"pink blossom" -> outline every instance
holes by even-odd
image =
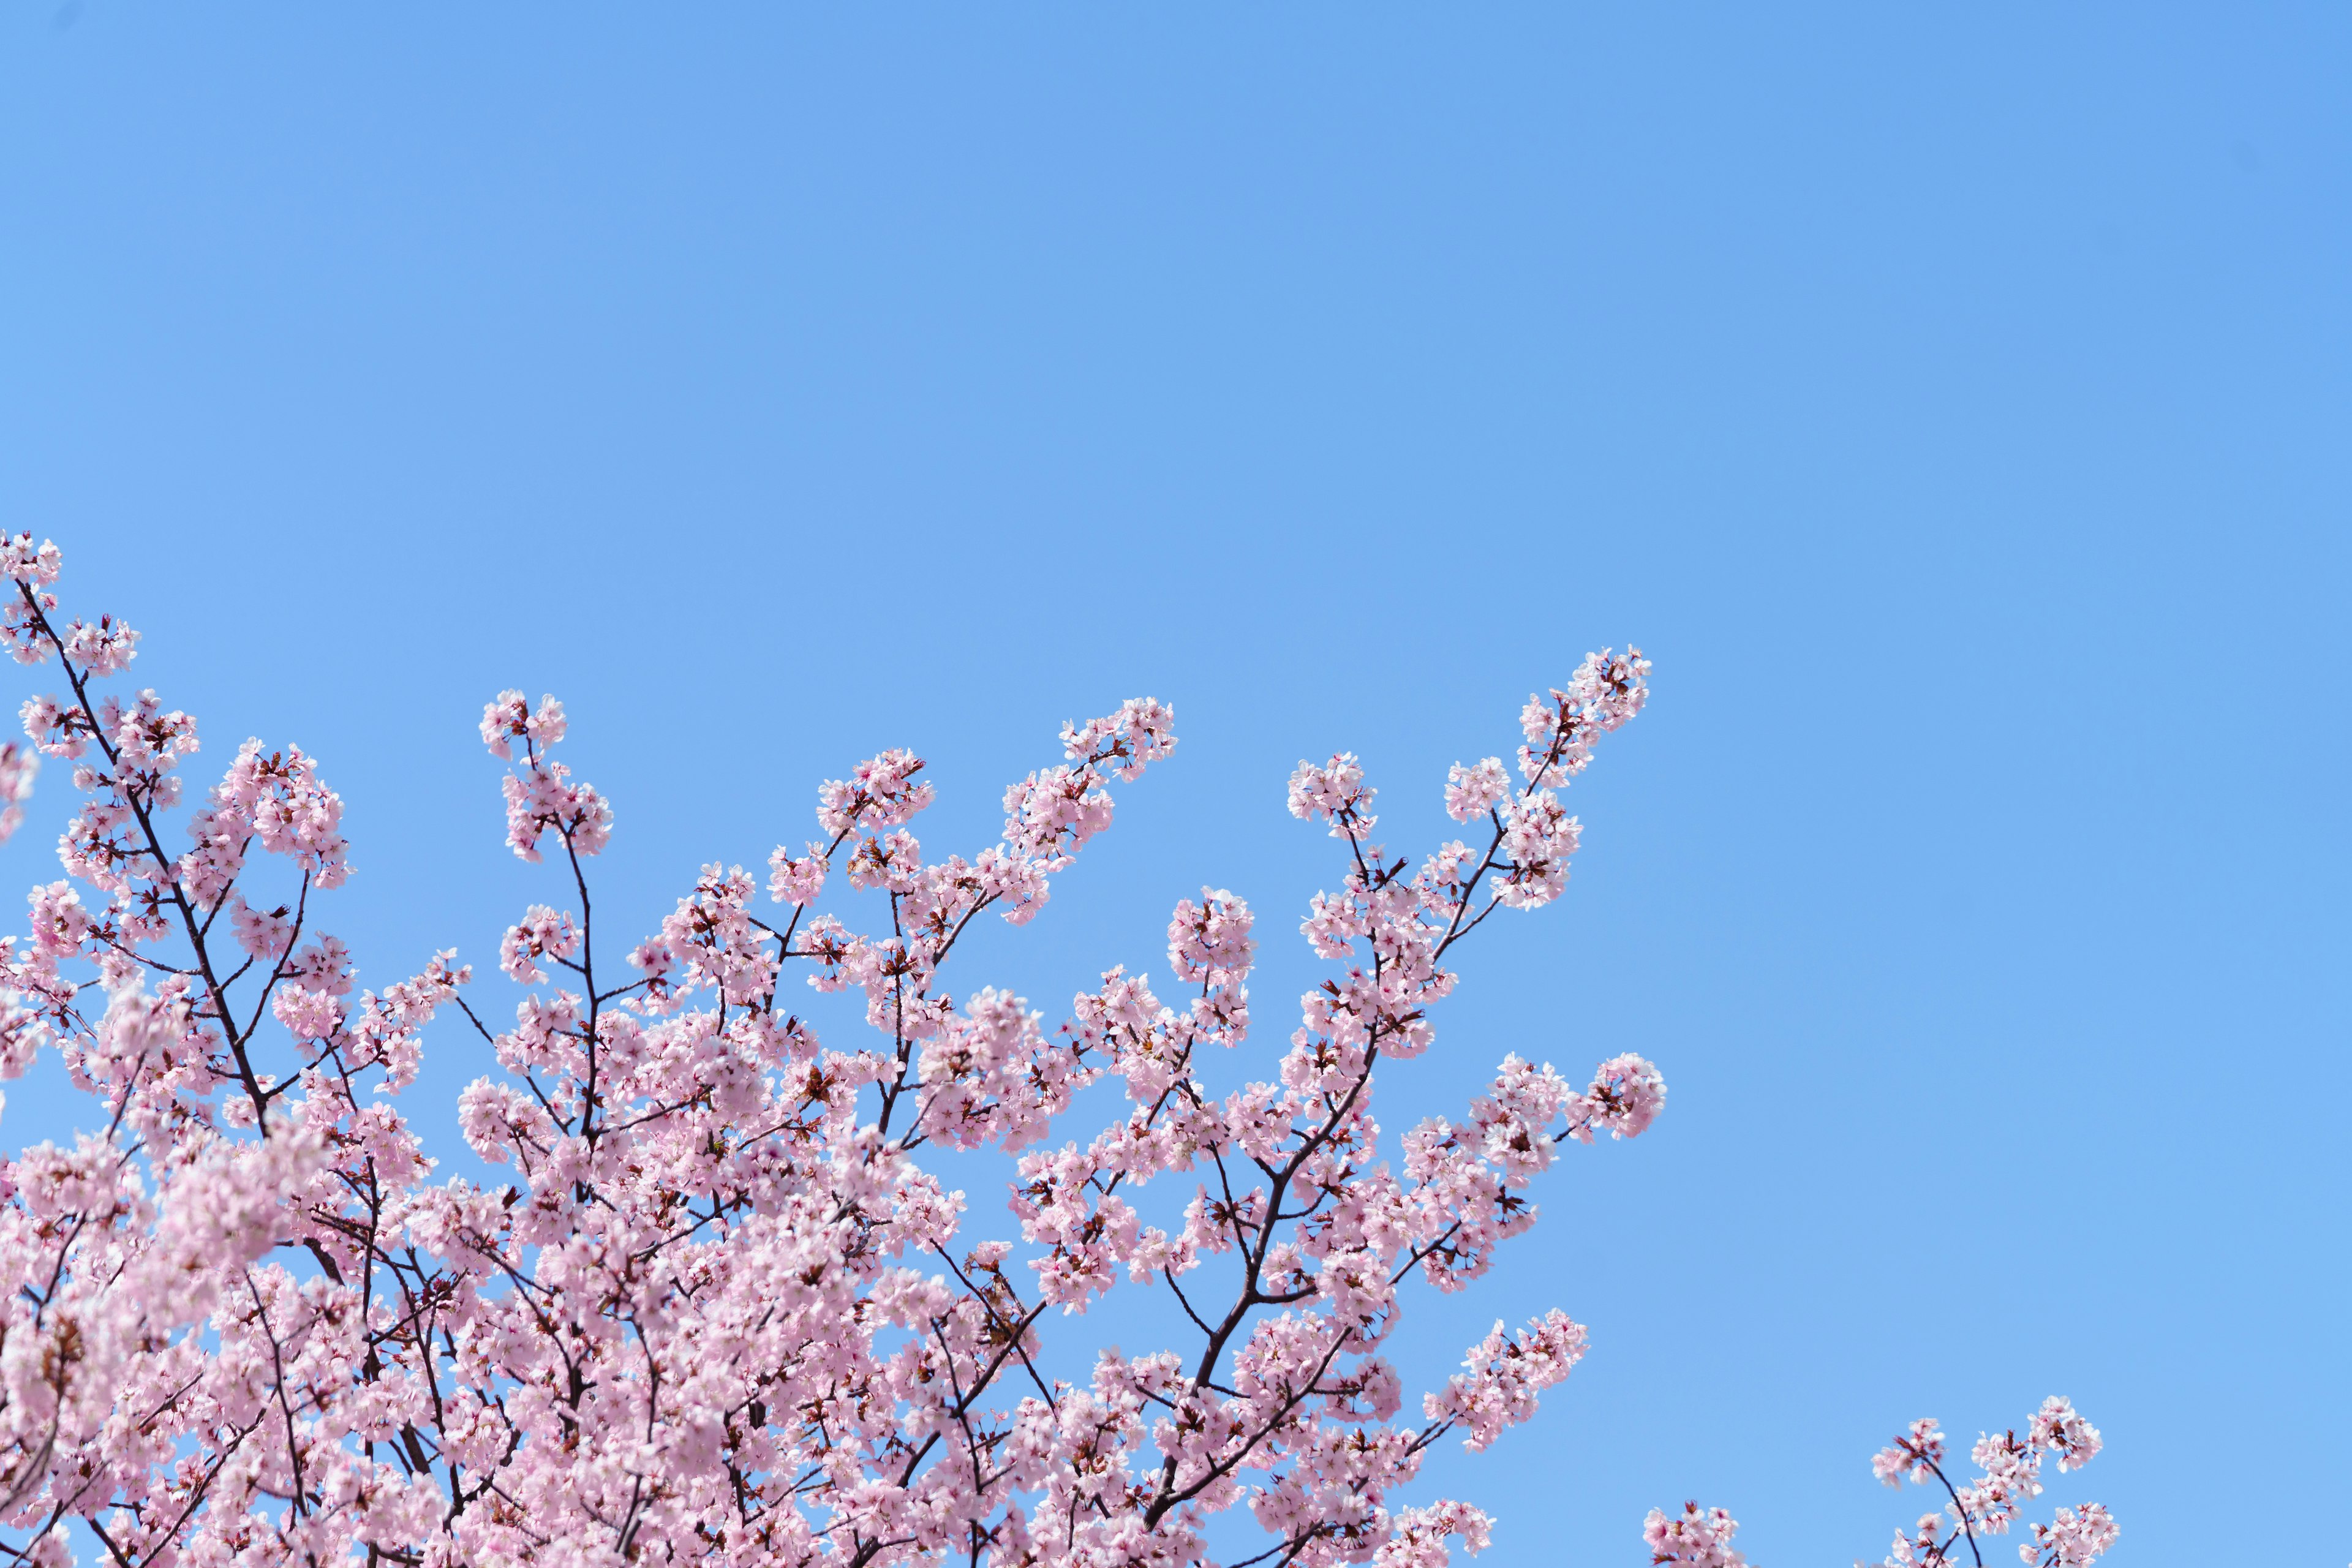
[[[1171,755],[1176,743],[1172,709],[1150,697],[1127,700],[1117,712],[1079,725],[1066,722],[1060,733],[1066,757],[1087,766],[1110,764],[1119,777],[1131,783],[1141,776],[1147,764]]]
[[[2020,1544],[2019,1554],[2027,1564],[2041,1564],[2042,1568],[2085,1568],[2116,1542],[2121,1531],[2105,1509],[2095,1502],[2076,1508],[2057,1508],[2051,1525],[2032,1525],[2032,1542]]]
[[[1906,1479],[1924,1483],[1933,1473],[1932,1468],[1943,1459],[1946,1443],[1934,1418],[1921,1418],[1912,1424],[1907,1433],[1873,1457],[1872,1467],[1874,1477],[1889,1487],[1898,1488]]]
[[[1248,973],[1255,945],[1252,936],[1253,918],[1246,904],[1227,890],[1203,888],[1199,904],[1188,899],[1178,902],[1169,926],[1169,952],[1171,966],[1179,979],[1214,985],[1234,982]]]
[[[591,785],[569,782],[569,769],[562,763],[547,763],[520,775],[510,774],[501,781],[507,805],[508,841],[519,858],[536,864],[541,857],[539,843],[545,833],[551,828],[575,854],[597,855],[609,840],[613,818],[611,807]]]
[[[858,764],[848,780],[826,782],[819,790],[818,823],[827,834],[839,838],[862,822],[869,826],[892,826],[903,824],[930,804],[936,795],[929,784],[915,782],[914,775],[925,766],[923,760],[905,749],[893,749]]]
[[[56,546],[47,541],[36,548],[28,532],[0,537],[0,567],[17,587],[14,597],[0,597],[0,642],[20,664],[37,665],[52,656],[62,644],[57,629],[46,617],[58,605],[56,596],[45,590],[58,578],[61,560]]]
[[[341,800],[320,781],[313,763],[296,746],[265,755],[261,742],[249,739],[188,827],[198,847],[181,860],[181,883],[198,905],[213,907],[242,870],[247,852],[253,848],[291,858],[315,886],[325,889],[340,886],[348,875],[348,845],[340,833]],[[152,755],[172,758],[194,749],[193,727],[178,713],[151,720],[143,747]],[[127,729],[120,743],[127,753],[132,748]]]
[[[569,912],[543,905],[533,905],[517,925],[509,928],[501,942],[500,969],[512,979],[524,984],[541,984],[547,977],[537,961],[546,959],[562,962],[578,951],[580,936]]]
[[[1602,1063],[1576,1107],[1571,1133],[1589,1144],[1595,1128],[1618,1138],[1633,1138],[1647,1130],[1663,1108],[1666,1091],[1663,1077],[1654,1066],[1637,1054],[1626,1053]]]
[[[1465,1550],[1475,1556],[1490,1544],[1491,1521],[1481,1510],[1460,1502],[1444,1500],[1427,1508],[1408,1508],[1398,1510],[1391,1521],[1390,1538],[1378,1548],[1373,1559],[1377,1568],[1445,1568],[1451,1557],[1442,1542],[1448,1536],[1460,1537]]]
[[[894,893],[908,893],[915,890],[922,868],[919,842],[902,829],[883,836],[868,835],[861,840],[851,856],[845,870],[851,886],[863,889],[882,889]]]
[[[25,732],[43,755],[76,759],[84,753],[96,725],[79,705],[63,705],[53,694],[28,698],[19,710]]]
[[[37,549],[28,531],[11,536],[0,536],[0,571],[20,585],[30,587],[43,587],[56,583],[59,574],[61,558],[58,546],[45,540]]]
[[[1070,854],[1110,825],[1113,801],[1092,769],[1062,765],[1031,773],[1008,788],[1003,800],[1006,815],[1004,843],[1013,854],[1044,863],[1048,869],[1060,869]]]
[[[69,882],[61,880],[32,889],[30,938],[37,950],[52,956],[68,956],[79,952],[83,942],[98,929],[98,923],[82,905],[79,893]]]
[[[241,893],[229,895],[230,923],[239,947],[250,957],[273,964],[287,955],[296,932],[289,908],[282,904],[267,912],[251,909]]]
[[[1293,816],[1305,820],[1329,820],[1332,837],[1360,838],[1376,825],[1378,818],[1366,812],[1377,792],[1363,783],[1363,773],[1353,752],[1335,753],[1327,763],[1318,765],[1301,760],[1289,783],[1289,810]]]
[[[485,708],[479,731],[484,743],[499,760],[512,760],[512,742],[523,740],[528,752],[542,750],[562,741],[568,728],[562,705],[552,695],[544,696],[535,714],[528,708],[521,690],[509,689]]]
[[[102,677],[114,674],[128,667],[134,658],[139,633],[110,616],[100,616],[95,623],[71,622],[64,638],[66,656],[83,666],[89,676]]]
[[[1496,889],[1500,901],[1512,908],[1532,909],[1552,901],[1562,892],[1569,875],[1569,860],[1580,845],[1581,826],[1578,818],[1569,816],[1550,790],[1538,789],[1508,808],[1501,839],[1510,867]]]
[[[2043,1493],[2040,1467],[2046,1456],[2059,1455],[2063,1470],[2084,1464],[2098,1452],[2099,1436],[2062,1397],[2053,1396],[2034,1415],[2022,1439],[2012,1430],[1980,1436],[1969,1453],[1978,1474],[1963,1477],[1948,1469],[1947,1445],[1937,1421],[1924,1417],[1872,1458],[1873,1474],[1890,1487],[1900,1487],[1906,1479],[1943,1489],[1951,1500],[1945,1511],[1924,1514],[1910,1531],[1896,1534],[1885,1568],[1945,1568],[1963,1540],[1973,1550],[1983,1537],[2006,1533],[2029,1504]],[[2116,1531],[2112,1520],[2102,1506],[2089,1503],[2080,1510],[2060,1508],[2053,1524],[2029,1523],[2033,1543],[2020,1546],[2023,1561],[2048,1568],[2081,1568],[2113,1543]]]
[[[1553,689],[1549,699],[1531,697],[1522,712],[1522,727],[1527,742],[1518,751],[1519,766],[1532,786],[1564,783],[1588,766],[1596,737],[1618,728],[1639,712],[1646,700],[1649,664],[1638,648],[1629,647],[1622,657],[1608,649],[1587,656],[1565,689]]]
[[[769,889],[772,900],[804,907],[815,901],[824,885],[829,864],[825,846],[811,843],[805,855],[794,857],[780,845],[771,857]]]
[[[31,796],[41,757],[13,742],[0,744],[0,843],[4,843],[23,825],[24,805]]]
[[[2082,1467],[2098,1455],[2103,1443],[2098,1430],[2079,1415],[2067,1399],[2053,1394],[2031,1418],[2028,1440],[2036,1447],[2055,1455],[2061,1473]]]
[[[1486,814],[1506,800],[1511,790],[1500,758],[1489,757],[1474,765],[1454,764],[1450,770],[1444,796],[1447,814],[1458,822],[1469,822]]]
[[[281,984],[271,1000],[272,1014],[297,1037],[307,1039],[323,1039],[334,1033],[340,1024],[340,1013],[332,995],[295,984]]]
[[[1465,1357],[1466,1373],[1454,1375],[1444,1392],[1427,1394],[1424,1405],[1429,1418],[1467,1427],[1464,1447],[1475,1452],[1489,1447],[1506,1426],[1528,1420],[1535,1412],[1537,1393],[1563,1380],[1586,1351],[1587,1331],[1556,1308],[1513,1336],[1498,1320],[1490,1334]]]
[[[1686,1502],[1682,1514],[1672,1516],[1653,1509],[1644,1521],[1643,1541],[1650,1547],[1653,1565],[1678,1564],[1695,1568],[1745,1568],[1747,1559],[1730,1545],[1738,1527],[1736,1520],[1720,1507],[1703,1510],[1696,1501]]]

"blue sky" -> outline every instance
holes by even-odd
[[[751,861],[808,833],[814,782],[890,743],[935,759],[927,846],[992,841],[1003,784],[1052,757],[1054,727],[1147,691],[1175,704],[1183,738],[1028,929],[984,943],[967,968],[1052,1010],[1104,965],[1160,963],[1168,906],[1206,881],[1252,900],[1265,940],[1255,1005],[1269,1060],[1316,966],[1290,927],[1336,870],[1331,843],[1282,811],[1297,757],[1362,752],[1399,847],[1436,839],[1444,764],[1507,748],[1518,702],[1604,642],[1647,647],[1657,695],[1572,791],[1586,842],[1565,904],[1492,931],[1424,1060],[1386,1080],[1389,1126],[1461,1101],[1510,1049],[1572,1068],[1637,1048],[1668,1075],[1668,1113],[1640,1143],[1571,1152],[1541,1194],[1548,1220],[1469,1297],[1418,1303],[1402,1342],[1408,1381],[1434,1381],[1492,1320],[1563,1305],[1593,1331],[1588,1363],[1496,1451],[1430,1478],[1496,1512],[1498,1568],[1634,1563],[1642,1512],[1690,1496],[1731,1507],[1767,1568],[1875,1556],[1920,1505],[1870,1482],[1867,1453],[1917,1414],[1972,1436],[2066,1392],[2110,1439],[2079,1485],[2124,1521],[2118,1567],[2242,1560],[2250,1512],[2343,1495],[2347,1351],[2346,498],[2352,460],[2352,19],[2338,6],[1225,7],[179,8],[38,0],[0,12],[0,487],[7,522],[60,542],[74,605],[119,610],[147,633],[138,670],[225,751],[246,733],[304,744],[346,798],[359,871],[331,916],[378,984],[451,943],[479,963],[541,882],[505,856],[478,705],[507,684],[566,698],[576,765],[619,805],[608,898],[648,928],[706,859]],[[55,770],[0,868],[46,880],[66,782]],[[412,1112],[439,1127],[479,1057],[445,1035]],[[62,1131],[76,1108],[39,1081],[9,1096],[11,1142]],[[2298,1562],[2352,1556],[2325,1507]]]

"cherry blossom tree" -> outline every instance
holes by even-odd
[[[1664,1082],[1639,1055],[1614,1056],[1580,1082],[1512,1055],[1460,1113],[1416,1121],[1382,1154],[1375,1068],[1427,1051],[1458,942],[1560,897],[1581,828],[1559,795],[1645,700],[1641,652],[1598,652],[1523,711],[1517,755],[1454,767],[1443,800],[1463,834],[1414,859],[1375,840],[1374,791],[1351,753],[1298,767],[1288,805],[1335,840],[1336,887],[1314,899],[1301,931],[1333,974],[1309,994],[1271,1078],[1213,1093],[1202,1058],[1248,1046],[1255,916],[1222,889],[1177,903],[1168,926],[1169,1001],[1142,973],[1114,966],[1055,1029],[1019,995],[944,978],[961,936],[983,914],[1022,925],[1113,814],[1113,791],[1171,754],[1173,714],[1148,698],[1060,733],[1061,760],[1011,785],[1002,840],[971,857],[927,855],[909,826],[934,796],[919,755],[890,750],[818,789],[815,837],[771,857],[764,889],[742,868],[708,866],[657,931],[630,946],[596,928],[591,865],[614,829],[611,803],[559,761],[564,710],[509,690],[485,709],[481,738],[502,762],[507,843],[549,881],[499,944],[512,1012],[468,999],[474,972],[442,952],[411,979],[365,992],[320,910],[351,871],[338,797],[300,749],[247,741],[201,797],[184,784],[198,727],[150,691],[100,690],[131,665],[139,637],[113,617],[60,619],[58,550],[22,534],[0,546],[0,640],[26,666],[54,665],[64,684],[23,706],[29,745],[0,751],[0,835],[14,829],[41,759],[68,763],[80,800],[24,935],[0,939],[0,1076],[51,1050],[90,1107],[90,1129],[0,1164],[0,1554],[26,1563],[257,1564],[982,1563],[1099,1568],[1210,1563],[1214,1519],[1262,1538],[1228,1563],[1433,1568],[1486,1543],[1488,1518],[1464,1501],[1401,1500],[1433,1444],[1486,1448],[1583,1356],[1586,1331],[1559,1310],[1484,1337],[1444,1386],[1409,1394],[1382,1351],[1412,1287],[1463,1290],[1536,1218],[1528,1193],[1564,1143],[1637,1137],[1662,1110]],[[1941,1480],[1952,1503],[1897,1543],[1891,1563],[1939,1563],[2017,1519],[2048,1455],[2064,1470],[2097,1451],[2098,1435],[2055,1400],[2027,1428],[1977,1444],[1981,1479],[1954,1487],[1932,1422],[1879,1458],[1882,1476]],[[432,1025],[497,1058],[459,1100],[463,1137],[506,1182],[442,1178],[401,1107]],[[1186,1337],[1146,1354],[1097,1352],[1084,1383],[1055,1376],[1052,1331],[1119,1290],[1165,1292]],[[990,1148],[1019,1158],[1002,1237],[940,1179],[941,1158]],[[1653,1563],[1739,1563],[1726,1513],[1651,1514]],[[2091,1504],[2035,1527],[2028,1562],[2086,1564],[2115,1535]],[[862,1004],[868,1033],[827,1046],[793,1006],[803,984]],[[1124,1109],[1074,1137],[1064,1114],[1093,1085],[1117,1086]]]

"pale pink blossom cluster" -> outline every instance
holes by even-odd
[[[0,843],[5,843],[22,825],[25,815],[24,805],[30,797],[40,763],[39,752],[16,742],[0,744]]]
[[[2114,1545],[2120,1529],[2102,1504],[2087,1503],[2078,1508],[2058,1507],[2049,1526],[2035,1523],[2029,1527],[2034,1539],[2031,1545],[2021,1544],[2019,1552],[2024,1562],[2046,1568],[2084,1568]]]
[[[1891,1563],[1939,1562],[1960,1539],[1974,1543],[1979,1535],[2005,1533],[2018,1519],[2022,1506],[2042,1494],[2041,1468],[2045,1458],[2054,1458],[2061,1473],[2083,1466],[2100,1452],[2101,1436],[2063,1396],[2051,1396],[2032,1417],[2022,1438],[2013,1430],[1980,1436],[1969,1453],[1978,1476],[1964,1482],[1954,1482],[1945,1472],[1946,1443],[1935,1419],[1921,1419],[1872,1458],[1873,1474],[1892,1488],[1906,1481],[1942,1484],[1950,1498],[1948,1522],[1941,1514],[1926,1516],[1911,1536],[1899,1538]],[[2030,1549],[2023,1553],[2028,1563],[2035,1560]]]
[[[2014,1430],[1981,1435],[1970,1450],[1976,1476],[1958,1480],[1947,1469],[1947,1439],[1934,1418],[1918,1419],[1871,1458],[1873,1476],[1898,1489],[1906,1481],[1941,1488],[1948,1500],[1941,1510],[1922,1514],[1909,1531],[1897,1533],[1883,1568],[1954,1568],[1961,1563],[1981,1565],[1987,1538],[2009,1532],[2026,1505],[2042,1494],[2042,1466],[2053,1458],[2061,1473],[2078,1468],[2099,1453],[2102,1436],[2063,1397],[2053,1395],[2031,1416],[2023,1437]],[[2051,1524],[2028,1523],[2031,1541],[2019,1544],[2019,1557],[2032,1568],[2086,1568],[2116,1542],[2120,1530],[2103,1504],[2057,1507]],[[1727,1547],[1737,1522],[1718,1508],[1702,1518],[1695,1502],[1677,1521],[1654,1510],[1646,1535],[1656,1563],[1740,1563],[1739,1555],[1705,1556],[1703,1552]]]
[[[546,695],[536,710],[530,710],[520,690],[508,689],[485,709],[479,732],[492,754],[502,760],[519,760],[524,765],[500,781],[507,808],[508,843],[527,862],[539,863],[542,840],[551,830],[559,835],[572,855],[594,855],[608,842],[613,819],[610,806],[592,785],[572,783],[567,764],[553,761],[548,752],[566,735],[568,725],[561,702]],[[521,742],[521,758],[515,757],[514,743]]]
[[[1066,724],[1061,734],[1066,763],[1029,775],[1007,789],[1003,801],[1007,816],[1001,855],[1013,869],[1003,873],[1031,895],[1007,910],[1026,920],[1044,900],[1044,876],[1066,868],[1087,841],[1109,825],[1113,803],[1106,786],[1113,777],[1130,782],[1141,776],[1147,764],[1173,753],[1172,711],[1152,698],[1128,700],[1118,712],[1080,725]],[[929,786],[924,786],[920,804],[929,803]]]
[[[1653,1568],[1671,1564],[1695,1568],[1746,1568],[1747,1559],[1731,1546],[1738,1522],[1721,1508],[1701,1509],[1696,1501],[1689,1501],[1679,1515],[1670,1515],[1654,1508],[1644,1521],[1643,1542],[1651,1550]]]
[[[1621,655],[1609,648],[1588,656],[1574,673],[1567,689],[1553,689],[1549,700],[1532,695],[1520,715],[1525,742],[1517,753],[1519,766],[1531,789],[1566,781],[1586,768],[1597,736],[1615,730],[1639,713],[1646,700],[1649,664],[1638,647],[1629,647]]]
[[[0,940],[0,1076],[54,1048],[98,1129],[0,1163],[0,1558],[62,1564],[79,1539],[124,1568],[342,1563],[596,1568],[647,1563],[1130,1568],[1208,1563],[1214,1516],[1255,1521],[1274,1568],[1437,1568],[1489,1540],[1478,1508],[1403,1496],[1438,1440],[1491,1446],[1586,1353],[1586,1331],[1558,1310],[1480,1341],[1448,1384],[1412,1400],[1383,1349],[1419,1279],[1459,1290],[1536,1218],[1528,1193],[1564,1142],[1638,1136],[1664,1105],[1664,1080],[1640,1055],[1612,1056],[1583,1086],[1513,1053],[1472,1102],[1385,1137],[1375,1114],[1375,1069],[1432,1049],[1458,944],[1500,907],[1532,908],[1559,894],[1580,833],[1557,795],[1643,700],[1647,662],[1603,651],[1527,713],[1518,785],[1496,757],[1452,773],[1443,804],[1474,836],[1393,858],[1371,839],[1373,791],[1352,754],[1297,771],[1289,802],[1345,843],[1337,885],[1312,900],[1301,932],[1332,966],[1278,1051],[1253,1047],[1249,984],[1259,932],[1245,900],[1218,887],[1178,901],[1166,929],[1171,998],[1124,965],[1108,969],[1058,1026],[1009,988],[944,978],[972,921],[1028,921],[1113,812],[1113,792],[1173,752],[1172,713],[1149,698],[1061,732],[1061,757],[1008,789],[1002,838],[967,857],[927,851],[912,826],[935,795],[914,752],[887,750],[818,789],[815,839],[774,851],[764,889],[740,866],[709,864],[655,930],[618,952],[597,928],[589,865],[614,832],[613,805],[555,757],[569,729],[562,704],[504,691],[483,713],[514,854],[560,871],[499,943],[511,1008],[467,1001],[473,971],[437,952],[412,978],[369,991],[313,901],[350,875],[340,799],[299,748],[247,742],[202,797],[182,801],[197,725],[149,693],[97,691],[137,650],[120,620],[58,621],[55,547],[0,541],[0,637],[24,664],[55,663],[64,683],[22,710],[34,752],[70,761],[81,804],[59,843],[66,878],[33,889],[26,931]],[[458,1099],[461,1134],[499,1180],[440,1176],[401,1108],[436,1017],[488,1066]],[[1189,1327],[1180,1346],[1073,1363],[1052,1324],[1125,1289],[1157,1291]],[[1017,1157],[1003,1226],[942,1177],[947,1152],[990,1148]],[[1732,1565],[1728,1518],[1652,1519],[1655,1560]],[[2054,1408],[2021,1441],[2069,1466],[2096,1451],[2096,1433]],[[793,1005],[799,984],[847,999],[866,1027],[829,1045]],[[2107,1521],[2084,1510],[2039,1533],[2053,1563],[2086,1561]],[[1108,1124],[1070,1125],[1076,1097],[1097,1084],[1119,1098]],[[1202,1048],[1237,1053],[1242,1087],[1213,1090]],[[0,757],[0,799],[20,802],[32,752]]]

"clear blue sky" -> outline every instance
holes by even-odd
[[[2343,1563],[2347,1436],[2346,529],[2352,440],[2352,16],[2339,5],[1792,6],[171,7],[37,0],[0,9],[0,487],[5,523],[58,538],[76,605],[120,609],[148,633],[138,669],[225,751],[247,732],[313,749],[347,800],[360,871],[333,915],[380,984],[450,942],[479,963],[539,883],[504,857],[478,704],[509,683],[567,698],[581,769],[619,802],[611,898],[649,925],[705,858],[751,861],[809,831],[813,783],[890,742],[937,759],[927,844],[987,843],[1003,783],[1051,756],[1053,726],[1146,691],[1175,703],[1184,741],[1030,930],[987,945],[973,971],[1052,1007],[1110,962],[1158,964],[1168,905],[1205,880],[1254,900],[1269,940],[1256,995],[1269,1058],[1315,965],[1289,929],[1332,868],[1329,842],[1282,813],[1288,766],[1343,746],[1364,753],[1400,847],[1434,837],[1444,763],[1507,748],[1517,703],[1597,644],[1640,640],[1656,659],[1655,701],[1574,790],[1587,844],[1566,906],[1506,925],[1473,957],[1432,1057],[1389,1081],[1389,1125],[1461,1100],[1507,1049],[1580,1068],[1633,1047],[1667,1072],[1668,1114],[1641,1143],[1573,1152],[1542,1194],[1548,1219],[1481,1289],[1412,1320],[1407,1372],[1434,1379],[1490,1320],[1561,1304],[1592,1327],[1593,1354],[1534,1425],[1432,1480],[1498,1513],[1497,1568],[1635,1563],[1642,1512],[1691,1496],[1733,1508],[1765,1568],[1874,1558],[1920,1503],[1873,1486],[1865,1456],[1917,1414],[1971,1435],[2066,1392],[2111,1439],[2079,1486],[2122,1517],[2118,1567],[2251,1560],[2236,1521],[2267,1503],[2315,1509],[2307,1563]],[[0,872],[45,880],[66,780],[55,770]],[[479,1058],[447,1035],[416,1106],[436,1128]],[[10,1096],[11,1142],[60,1131],[70,1106],[39,1086]]]

